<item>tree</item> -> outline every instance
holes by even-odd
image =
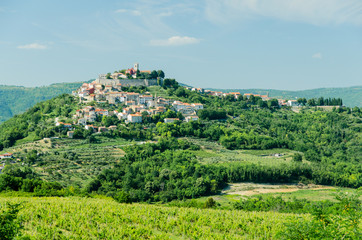
[[[102,185],[100,181],[97,179],[95,179],[91,181],[86,187],[86,191],[89,193],[94,192],[92,191],[97,191],[101,186]]]
[[[311,106],[316,106],[316,104],[315,99],[309,99],[307,102],[308,105]]]
[[[131,203],[132,201],[130,196],[129,193],[126,192],[121,190],[122,191],[119,191],[115,197],[114,197],[117,202],[122,203]]]
[[[162,85],[162,80],[163,79],[159,78],[157,80],[157,85],[160,86]]]
[[[318,98],[316,104],[319,106],[324,106],[325,104],[324,98],[323,97],[319,97],[321,98]]]
[[[179,97],[187,97],[185,89],[182,87],[181,87],[177,88],[177,90],[175,91],[175,95]]]
[[[156,79],[158,76],[157,72],[154,70],[153,70],[149,76],[148,78],[151,79]]]
[[[295,153],[292,158],[293,161],[298,162],[302,162],[302,155],[298,153]]]
[[[268,104],[264,101],[261,99],[258,100],[258,105],[260,108],[264,108],[268,107]]]
[[[277,99],[272,99],[268,101],[268,107],[271,108],[275,108],[279,107],[279,103]]]
[[[298,99],[297,100],[297,101],[300,105],[305,106],[307,102],[306,98],[300,98]]]
[[[17,236],[19,232],[22,227],[17,219],[17,216],[20,209],[20,204],[16,204],[6,203],[5,205],[6,207],[0,211],[0,239],[5,240],[9,240],[13,239]]]
[[[83,139],[84,137],[83,129],[75,129],[73,134],[73,138],[76,139]]]
[[[339,193],[336,198],[339,202],[341,210],[332,214],[327,213],[318,205],[313,206],[312,219],[307,221],[301,221],[300,219],[294,220],[285,224],[286,228],[279,232],[277,236],[278,239],[361,239],[361,233],[359,225],[361,217],[361,202],[358,198],[361,194]]]
[[[165,76],[164,72],[162,70],[158,70],[157,73],[158,77],[160,78],[164,78]]]
[[[118,119],[115,115],[109,116],[104,115],[102,118],[102,124],[107,127],[109,127],[109,126],[117,124]]]
[[[209,198],[208,198],[204,205],[205,208],[212,208],[216,206],[216,201],[211,197]]]
[[[37,157],[37,150],[34,149],[32,150],[29,152],[28,152],[26,157],[28,162],[31,164],[32,164],[36,161]]]

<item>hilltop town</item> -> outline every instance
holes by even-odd
[[[111,74],[102,74],[94,81],[90,83],[84,83],[80,88],[73,92],[73,95],[79,97],[79,102],[86,104],[82,109],[78,109],[73,117],[75,124],[65,123],[56,121],[57,126],[62,125],[67,128],[72,129],[74,124],[79,125],[83,125],[87,130],[91,128],[97,131],[107,131],[106,127],[97,127],[92,124],[99,118],[106,116],[116,116],[119,120],[123,120],[127,123],[142,123],[143,116],[152,116],[156,114],[161,114],[167,111],[173,111],[185,121],[193,121],[198,120],[197,111],[203,109],[203,104],[199,103],[186,103],[179,101],[175,101],[161,97],[155,96],[148,92],[140,93],[125,90],[129,90],[129,87],[143,87],[156,86],[162,84],[164,77],[163,71],[144,71],[139,70],[139,64],[135,63],[133,68]],[[94,107],[95,102],[96,104],[104,103],[117,106],[122,106],[122,111]],[[181,119],[176,117],[174,118],[165,118],[164,122],[169,123]],[[141,75],[150,79],[143,79],[137,78]],[[152,72],[155,74],[152,76]]]
[[[145,89],[151,86],[161,86],[165,83],[174,81],[175,80],[165,79],[165,73],[161,70],[156,71],[140,70],[140,65],[136,62],[132,68],[116,71],[112,74],[100,74],[97,79],[89,83],[84,83],[80,88],[73,92],[73,95],[79,98],[79,102],[83,104],[83,108],[77,110],[73,117],[74,123],[67,123],[61,122],[56,119],[56,127],[61,125],[70,130],[76,125],[84,126],[85,129],[90,129],[101,132],[116,128],[114,125],[107,128],[103,126],[95,126],[93,123],[103,118],[103,116],[114,116],[126,123],[142,123],[145,117],[150,117],[170,111],[174,112],[173,117],[167,117],[162,121],[169,123],[182,120],[187,122],[199,120],[198,111],[204,109],[204,105],[198,102],[192,103],[187,103],[158,96],[146,91],[142,93],[131,91],[133,87],[142,87]],[[184,86],[185,89],[207,95],[218,97],[230,97],[236,100],[242,99],[246,100],[253,99],[260,100],[261,104],[266,104],[267,101],[271,101],[273,106],[278,107],[286,106],[293,107],[299,107],[303,105],[303,100],[295,100],[273,99],[267,95],[263,95],[250,93],[240,94],[240,92],[224,92],[207,90],[207,89]],[[118,106],[117,110],[112,110],[93,106],[103,104],[114,106]],[[72,133],[70,132],[70,138]]]

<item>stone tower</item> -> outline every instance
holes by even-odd
[[[139,63],[135,63],[133,69],[137,72],[138,69],[139,71]]]

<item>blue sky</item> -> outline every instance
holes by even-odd
[[[190,0],[166,1],[141,0],[129,1],[78,1],[2,0],[0,4],[0,84],[12,85],[37,86],[60,82],[85,81],[98,76],[98,74],[131,67],[137,61],[143,70],[164,69],[166,76],[187,84],[199,87],[230,88],[265,88],[294,90],[327,87],[341,87],[362,85],[362,0],[216,0],[194,1]]]

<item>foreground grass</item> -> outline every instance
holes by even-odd
[[[109,199],[90,199],[74,197],[68,198],[37,198],[15,197],[0,197],[0,202],[23,203],[23,207],[19,214],[24,224],[23,234],[33,239],[161,239],[275,239],[276,233],[284,230],[284,223],[292,221],[299,217],[307,221],[310,219],[309,215],[285,214],[270,212],[257,213],[251,212],[203,209],[167,207],[141,204],[121,204]]]

